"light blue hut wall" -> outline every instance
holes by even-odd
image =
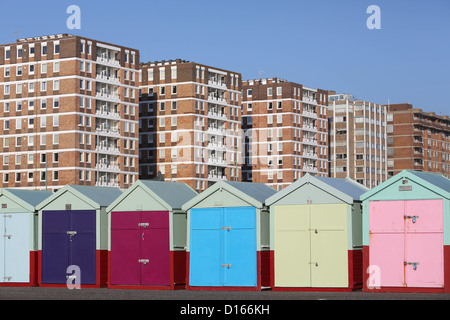
[[[418,178],[416,182],[413,175],[405,176],[399,174],[384,182],[381,186],[386,185],[386,186],[363,201],[363,246],[369,246],[369,201],[394,201],[417,200],[422,200],[443,199],[443,211],[444,239],[444,245],[450,245],[450,206],[449,199],[444,198],[434,190],[432,186],[428,184],[426,185],[419,182]],[[408,181],[408,185],[412,187],[412,191],[399,191],[399,187],[403,185],[402,181],[406,178]]]

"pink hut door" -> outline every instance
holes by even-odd
[[[369,264],[374,267],[380,272],[379,277],[381,287],[400,287],[404,286],[404,201],[374,201],[369,203]]]
[[[139,227],[141,212],[112,212],[111,221],[111,229],[110,278],[112,285],[140,285],[141,281],[140,269],[140,265],[139,261],[141,249],[141,241],[139,241],[141,235],[141,231]]]
[[[380,268],[380,286],[389,287],[442,287],[444,279],[443,272],[443,207],[442,200],[410,200],[408,201],[377,201],[369,203],[369,264]]]
[[[170,285],[170,254],[169,231],[169,211],[153,211],[151,212],[142,212],[140,228],[141,228],[142,251],[141,252],[141,267],[142,285],[165,286]]]
[[[442,200],[415,200],[405,202],[405,270],[405,280],[408,287],[441,287],[444,285],[443,262],[443,205]]]

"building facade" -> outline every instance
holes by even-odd
[[[377,104],[365,101],[359,100],[349,94],[337,94],[333,91],[329,91],[329,98],[328,110],[330,143],[330,177],[339,178],[344,178],[348,177],[369,188],[376,186],[388,179],[387,124],[387,107]]]
[[[450,117],[443,115],[438,115],[432,112],[425,112],[421,109],[413,107],[411,104],[404,103],[402,104],[392,104],[388,106],[387,130],[388,138],[388,152],[390,159],[388,163],[389,176],[393,176],[405,169],[439,173],[444,175],[450,178]]]
[[[140,118],[140,159],[139,174],[141,179],[152,179],[157,177],[159,172],[168,181],[185,182],[198,192],[203,191],[214,183],[220,180],[241,181],[241,91],[242,81],[239,73],[204,65],[197,63],[178,59],[176,60],[152,62],[141,64],[140,85],[140,104],[139,108]]]
[[[108,186],[126,188],[138,178],[138,90],[139,52],[133,49],[68,34],[53,35],[22,39],[18,39],[16,43],[0,45],[0,184],[5,188],[58,189],[67,184]]]
[[[328,133],[327,114],[328,94],[326,90],[308,88],[296,83],[276,78],[249,80],[243,82],[242,120],[244,141],[243,181],[268,184],[278,190],[282,189],[303,176],[307,172],[321,176],[328,176],[329,165],[328,152]]]

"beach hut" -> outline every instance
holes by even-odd
[[[108,288],[159,289],[185,289],[186,268],[186,212],[181,209],[183,204],[199,194],[184,183],[138,180],[107,208],[109,223],[111,229],[108,244],[109,277]]]
[[[270,268],[269,253],[269,213],[264,201],[277,191],[263,184],[239,182],[219,181],[182,206],[183,211],[187,211],[188,232],[187,237],[187,290],[260,290],[265,287],[269,287]]]
[[[37,286],[37,238],[35,230],[37,225],[37,216],[36,205],[48,197],[52,195],[52,191],[46,191],[15,189],[0,189],[0,286]]]
[[[364,291],[417,292],[450,292],[450,180],[441,174],[405,170],[360,196],[363,203],[363,245]]]
[[[38,280],[39,286],[62,286],[78,284],[82,287],[105,287],[107,283],[107,252],[108,230],[106,208],[123,192],[117,188],[75,185],[67,185],[38,205]]]
[[[266,200],[266,205],[270,206],[270,219],[271,275],[271,286],[274,291],[288,290],[319,291],[350,291],[362,288],[362,233],[361,229],[362,217],[360,195],[369,190],[365,187],[348,178],[344,179],[319,177],[306,174],[306,175]]]

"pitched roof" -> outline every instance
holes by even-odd
[[[290,185],[266,200],[266,204],[270,205],[276,202],[302,186],[309,183],[314,185],[347,203],[351,203],[355,200],[359,200],[361,195],[368,191],[369,189],[349,178],[333,178],[313,176],[308,173]]]
[[[239,182],[229,181],[219,181],[194,198],[182,206],[183,210],[188,210],[204,199],[211,195],[218,190],[222,188],[226,190],[232,194],[240,198],[251,205],[261,209],[265,204],[265,200],[269,197],[276,193],[276,190],[262,183]]]
[[[74,185],[70,185],[70,187],[76,190],[97,203],[101,206],[107,206],[112,203],[115,199],[121,195],[123,191],[118,188],[104,187],[92,186]]]
[[[159,181],[153,180],[137,180],[131,187],[126,190],[110,204],[106,210],[109,212],[111,211],[132,192],[137,188],[140,187],[144,188],[149,195],[157,199],[160,203],[168,209],[181,209],[182,205],[189,200],[198,195],[199,194],[186,184],[184,183]]]
[[[106,207],[122,194],[122,190],[118,188],[106,187],[91,186],[75,185],[66,185],[61,189],[51,195],[51,196],[39,203],[38,207],[36,208],[40,210],[50,202],[57,198],[62,194],[66,192],[72,192],[84,198],[84,200],[94,207]]]
[[[29,209],[34,209],[41,202],[52,195],[54,193],[51,191],[33,190],[19,189],[11,188],[1,189],[1,194],[7,196],[13,196],[17,202],[24,202],[31,206]]]
[[[155,193],[159,197],[174,209],[181,209],[182,205],[193,198],[199,194],[186,184],[185,183],[171,182],[158,181],[150,180],[139,180],[140,182]]]
[[[359,199],[364,200],[370,197],[384,189],[388,186],[404,178],[413,179],[419,180],[421,185],[426,188],[430,189],[439,194],[445,198],[450,199],[450,180],[441,174],[437,173],[416,171],[414,170],[404,170],[372,189],[362,195]]]

